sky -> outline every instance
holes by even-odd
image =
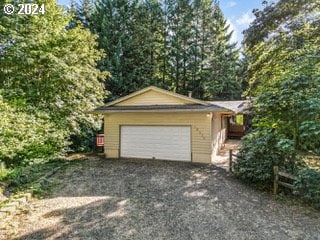
[[[225,18],[226,18],[231,30],[233,30],[233,35],[231,41],[233,42],[237,41],[239,46],[240,46],[243,36],[242,32],[249,27],[250,23],[254,20],[254,16],[251,11],[256,8],[262,9],[262,0],[220,0],[220,6]]]
[[[256,8],[262,9],[262,3],[261,5],[262,0],[220,0],[220,6],[227,21],[230,26],[229,30],[233,30],[233,33],[231,41],[234,42],[238,42],[238,47],[240,47],[241,42],[243,38],[243,33],[242,35],[242,31],[249,27],[249,24],[255,19],[251,11]],[[58,3],[62,5],[68,5],[70,2],[70,0],[57,0]]]

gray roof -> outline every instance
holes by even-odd
[[[248,101],[243,100],[241,101],[214,101],[206,102],[210,105],[193,104],[185,105],[147,105],[125,106],[102,106],[95,109],[90,113],[118,112],[179,112],[200,111],[222,112],[245,113],[248,108]]]
[[[126,106],[104,106],[94,109],[93,113],[114,112],[150,112],[154,111],[161,112],[166,112],[170,111],[175,112],[179,111],[183,112],[190,111],[230,111],[230,110],[220,106],[214,104],[206,105],[195,104],[192,104],[188,105],[148,105]]]
[[[216,105],[222,108],[228,109],[236,113],[241,113],[245,112],[248,108],[248,103],[250,103],[246,100],[239,100],[237,101],[209,101],[210,104]]]

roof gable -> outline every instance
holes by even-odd
[[[175,93],[158,88],[157,87],[151,86],[118,99],[107,104],[104,106],[137,106],[160,105],[187,105],[196,104],[205,105],[209,105],[209,103]]]

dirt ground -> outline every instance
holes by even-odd
[[[223,170],[210,165],[200,165],[178,162],[143,160],[117,160],[89,159],[76,164],[70,165],[66,171],[62,171],[55,175],[52,194],[41,200],[36,200],[31,203],[31,209],[28,213],[15,216],[12,223],[16,230],[10,238],[21,239],[134,239],[140,240],[173,239],[183,240],[194,239],[235,239],[240,240],[261,239],[320,239],[320,212],[309,207],[274,201],[271,195],[259,192],[243,184]]]

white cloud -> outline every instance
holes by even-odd
[[[231,1],[227,2],[226,6],[227,8],[231,8],[237,5],[238,4],[234,1]]]
[[[244,25],[248,26],[255,18],[254,17],[250,12],[247,12],[243,14],[240,18],[236,20],[236,23],[239,25]]]
[[[239,44],[238,31],[236,27],[232,22],[231,19],[227,19],[227,23],[229,26],[229,34],[232,30],[233,32],[233,33],[230,40],[232,44],[233,43],[238,42]]]

